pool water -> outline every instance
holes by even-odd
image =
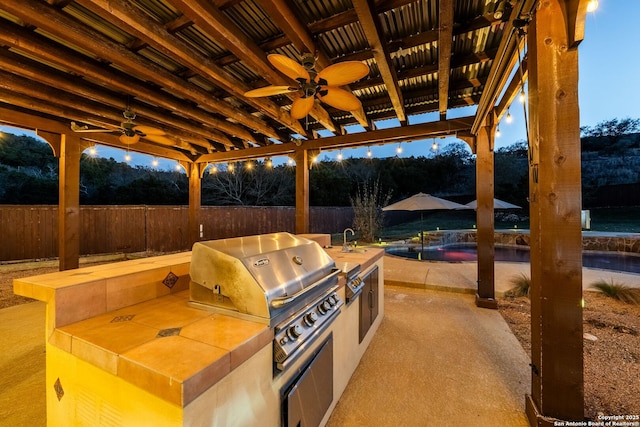
[[[615,252],[583,251],[583,267],[635,273],[640,273],[640,255]],[[457,262],[464,261],[477,261],[476,244],[451,244],[440,246],[430,246],[423,249],[421,259],[423,260]],[[530,262],[530,252],[528,247],[524,248],[511,246],[495,246],[495,261],[520,262]],[[418,259],[420,248],[410,247],[389,247],[384,250],[390,254],[414,259]]]

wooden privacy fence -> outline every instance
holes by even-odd
[[[84,255],[107,253],[128,253],[148,251],[167,252],[189,250],[188,229],[188,206],[82,206],[80,210],[80,253]],[[0,261],[51,258],[58,256],[58,207],[47,205],[0,205]],[[202,240],[207,240],[282,231],[295,232],[295,207],[203,206],[201,212]],[[310,207],[310,233],[337,233],[352,225],[353,209],[349,207]]]

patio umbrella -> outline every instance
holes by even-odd
[[[501,200],[497,199],[494,198],[494,209],[521,209],[521,207]],[[473,209],[477,209],[477,200],[468,203],[465,205]]]
[[[433,196],[423,193],[419,193],[390,205],[383,207],[382,211],[421,211],[421,254],[424,248],[423,229],[422,223],[423,221],[423,211],[432,210],[470,209],[469,206],[464,205],[444,199]]]

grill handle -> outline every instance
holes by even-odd
[[[318,281],[312,284],[298,292],[293,295],[289,296],[274,298],[270,304],[272,308],[277,309],[281,308],[293,302],[307,293],[337,276],[341,271],[337,269],[331,273]]]

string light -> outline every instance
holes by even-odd
[[[343,154],[341,149],[337,156],[337,159],[339,162],[343,160]]]
[[[159,163],[157,159],[155,157],[152,161],[152,166],[154,167],[158,167]]]
[[[233,173],[235,168],[233,163],[228,163],[227,170],[228,172]]]
[[[372,156],[372,152],[370,147],[369,146],[367,153],[367,157],[371,158]]]
[[[513,118],[509,111],[509,108],[508,111],[505,121],[506,119],[506,123],[510,124],[511,123],[513,122]]]
[[[402,143],[398,144],[398,146],[396,150],[397,154],[401,154],[403,150],[401,144]]]
[[[438,144],[434,139],[434,143],[433,141],[431,148],[433,151],[437,151],[438,149]]]
[[[176,163],[175,167],[176,171],[180,171],[181,169],[181,165],[178,163]]]
[[[495,137],[499,138],[501,136],[501,132],[500,131],[499,126],[496,128]]]
[[[266,167],[270,169],[273,167],[273,163],[271,159],[272,158],[267,158],[266,161]]]
[[[210,169],[209,174],[217,174],[218,170],[218,169],[217,165],[212,165],[212,167]]]
[[[248,160],[245,164],[245,169],[248,170],[252,170],[253,168],[253,162],[249,161]]]
[[[131,160],[131,156],[128,151],[128,149],[124,157],[125,162],[130,162]]]
[[[93,144],[89,149],[89,155],[92,157],[96,157],[97,153],[97,150],[95,146]]]
[[[526,100],[526,96],[523,88],[522,87],[519,97],[519,102],[524,104]]]
[[[599,5],[598,0],[590,0],[587,5],[587,12],[593,12],[597,9]]]
[[[287,162],[287,163],[289,166],[293,166],[294,162],[295,161],[291,158],[289,158]]]

